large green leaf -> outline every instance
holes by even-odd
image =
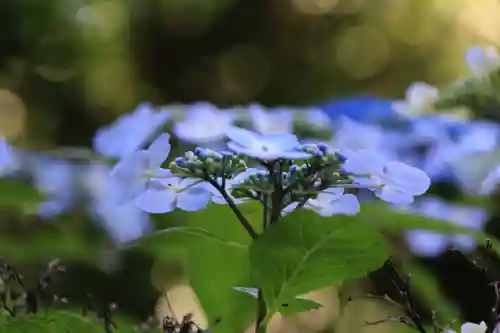
[[[393,209],[385,203],[377,202],[373,203],[367,203],[362,205],[361,212],[354,218],[364,221],[366,224],[377,228],[398,231],[402,231],[414,229],[427,229],[446,234],[453,233],[465,233],[473,235],[480,235],[481,233],[446,221],[407,212]]]
[[[365,224],[363,220],[357,217],[338,216],[330,218],[324,218],[310,211],[298,210],[289,215],[278,223],[272,226],[256,241],[250,246],[250,259],[254,281],[262,289],[270,311],[279,311],[283,304],[290,303],[297,296],[333,284],[349,279],[359,277],[381,266],[389,256],[388,248],[382,236],[375,230]]]
[[[232,289],[233,286],[242,286],[249,285],[250,281],[248,253],[248,246],[252,241],[228,207],[224,205],[211,205],[202,211],[194,213],[186,213],[185,218],[186,227],[174,227],[146,238],[141,242],[144,247],[151,249],[156,256],[166,256],[171,257],[173,253],[183,257],[188,278],[206,313],[210,324],[221,318],[221,321],[212,329],[216,333],[232,333],[244,330],[256,313],[256,303],[254,299]],[[250,216],[250,220],[258,215],[258,207],[252,204],[240,206],[245,216]],[[257,225],[256,218],[252,224]]]

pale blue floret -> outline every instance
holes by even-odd
[[[269,161],[280,159],[288,159],[292,160],[299,159],[307,159],[312,157],[312,155],[299,150],[300,143],[295,135],[286,133],[276,134],[261,134],[237,127],[231,127],[226,133],[227,137],[231,140],[228,144],[228,148],[237,153],[258,159]]]
[[[0,174],[3,174],[5,170],[7,170],[14,160],[12,148],[8,145],[7,141],[2,137],[0,135]]]
[[[360,151],[350,155],[342,168],[346,171],[358,175],[354,181],[360,185],[364,186],[373,190],[376,196],[389,203],[398,204],[409,204],[413,202],[415,196],[422,195],[429,189],[431,181],[425,172],[398,161],[387,161],[384,157],[377,153],[372,151]]]
[[[473,230],[483,230],[488,217],[486,213],[483,209],[471,206],[467,206],[448,203],[436,197],[429,197],[423,199],[418,203],[410,207],[410,212],[448,222],[449,223]],[[454,247],[466,253],[474,250],[477,245],[476,239],[472,235],[464,234],[443,234],[429,230],[416,229],[405,232],[405,239],[411,251],[415,254],[428,257],[440,255],[450,247]]]
[[[143,147],[155,132],[168,121],[171,115],[169,110],[165,109],[157,110],[149,103],[142,103],[131,113],[123,115],[110,126],[99,129],[95,135],[93,142],[94,150],[99,154],[107,157],[120,158],[125,156]]]
[[[183,178],[174,176],[163,179],[152,179],[149,188],[136,199],[136,203],[140,208],[149,213],[153,213],[157,214],[170,212],[177,208],[186,211],[197,211],[203,209],[210,201],[212,194],[199,179],[191,178]]]
[[[162,169],[161,167],[168,157],[171,147],[169,142],[170,138],[169,134],[163,133],[145,150],[138,150],[122,158],[115,166],[111,172],[111,180],[113,184],[121,189],[118,200],[122,202],[130,201],[136,198],[148,189],[151,184],[151,180],[155,178],[161,178],[170,176],[170,170]]]
[[[304,205],[304,209],[312,210],[321,216],[328,217],[341,214],[346,215],[356,215],[360,210],[360,205],[358,200],[354,194],[344,194],[344,188],[330,188],[320,192],[315,199],[308,199]],[[295,210],[298,206],[299,202],[294,202],[283,209],[282,214],[283,216]]]

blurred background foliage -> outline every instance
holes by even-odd
[[[160,104],[209,101],[221,106],[257,102],[267,105],[311,105],[336,97],[366,93],[387,98],[400,98],[412,81],[423,81],[440,86],[456,79],[466,68],[461,54],[473,44],[498,44],[500,40],[500,2],[493,0],[250,0],[52,0],[4,0],[0,6],[2,21],[0,59],[0,133],[16,145],[43,149],[59,146],[90,146],[95,130],[144,101]],[[107,300],[117,300],[133,317],[145,319],[161,292],[157,282],[151,283],[151,270],[159,270],[150,257],[132,250],[126,254],[125,268],[113,275],[107,275],[81,258],[98,258],[101,265],[111,265],[114,259],[106,257],[97,245],[105,242],[85,217],[75,213],[48,224],[35,217],[27,218],[2,207],[1,225],[4,254],[36,272],[48,257],[56,254],[58,247],[70,247],[77,263],[69,273],[73,279],[72,297],[83,299],[86,288],[102,295]],[[55,240],[50,235],[61,232],[80,236]],[[183,270],[170,265],[165,281]],[[16,242],[20,239],[31,245],[21,249]],[[174,223],[182,223],[183,215],[179,214]],[[158,227],[167,223],[158,218]]]
[[[150,0],[146,1],[104,0],[58,0],[44,1],[20,0],[2,2],[3,29],[0,33],[2,48],[0,55],[0,81],[3,89],[0,94],[1,126],[3,134],[39,145],[88,145],[95,129],[145,100],[161,104],[171,102],[212,101],[219,105],[236,104],[258,101],[266,105],[287,104],[301,105],[319,102],[332,97],[364,92],[386,97],[401,96],[410,82],[420,80],[435,84],[447,83],[465,68],[461,55],[470,44],[494,43],[500,38],[496,14],[500,5],[495,0],[376,0],[251,0]]]

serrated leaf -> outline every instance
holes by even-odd
[[[386,261],[389,256],[388,248],[381,234],[367,225],[363,220],[356,217],[340,216],[329,218],[324,218],[310,211],[298,210],[289,215],[278,223],[272,226],[258,239],[250,246],[250,261],[252,269],[252,276],[255,284],[262,288],[268,307],[272,312],[280,311],[282,304],[291,303],[295,297],[326,286],[362,276],[368,272],[378,268]]]
[[[155,256],[170,255],[174,252],[182,252],[185,263],[185,269],[190,282],[202,305],[211,324],[221,318],[221,322],[212,328],[214,333],[232,333],[245,330],[255,315],[256,304],[255,300],[231,289],[234,285],[249,285],[250,279],[248,253],[248,246],[251,242],[251,238],[239,223],[230,209],[225,205],[211,205],[204,210],[194,213],[186,213],[185,218],[187,226],[171,228],[146,238],[141,241],[142,246],[152,251]],[[255,213],[256,205],[241,205],[241,209],[246,216],[251,216]]]

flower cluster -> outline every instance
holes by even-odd
[[[411,204],[415,196],[423,194],[429,186],[429,180],[453,182],[466,192],[475,195],[491,195],[500,179],[498,170],[499,160],[493,161],[486,169],[475,155],[495,152],[499,145],[500,125],[484,120],[472,120],[451,110],[434,115],[446,91],[423,83],[416,83],[409,87],[405,101],[391,101],[362,96],[332,101],[316,107],[302,108],[281,107],[269,109],[259,105],[239,106],[221,109],[209,103],[198,103],[157,108],[147,103],[140,104],[134,111],[121,117],[114,123],[97,131],[92,144],[96,155],[82,163],[69,158],[13,148],[0,140],[0,176],[28,175],[47,199],[37,210],[43,218],[51,218],[81,202],[87,204],[91,212],[119,242],[133,239],[152,229],[147,213],[161,213],[177,208],[190,211],[201,209],[209,202],[228,203],[220,192],[221,188],[236,205],[250,199],[259,200],[274,187],[278,178],[284,192],[282,215],[300,207],[328,216],[338,213],[355,214],[359,209],[359,201],[369,192],[392,204]],[[492,48],[473,47],[465,55],[473,79],[482,80],[499,68],[497,52]],[[190,150],[183,156],[165,163],[170,153],[170,136],[165,131],[172,133],[175,139]],[[108,176],[111,166],[101,158],[122,159],[114,170],[112,182]],[[271,170],[262,162],[280,160],[280,170]],[[192,145],[208,147],[193,149]],[[251,127],[255,132],[242,129]],[[125,186],[126,181],[134,182]]]
[[[162,134],[146,149],[136,151],[126,156],[117,163],[111,174],[112,182],[121,188],[122,200],[134,200],[139,207],[150,213],[165,213],[177,208],[189,211],[202,210],[211,200],[220,202],[221,196],[233,205],[250,199],[263,201],[265,196],[280,195],[280,207],[270,207],[284,215],[299,206],[314,210],[324,216],[339,214],[356,214],[359,210],[359,203],[354,195],[343,193],[347,189],[365,188],[372,191],[380,198],[390,203],[407,204],[413,202],[413,197],[425,193],[430,185],[430,180],[424,172],[400,162],[386,159],[373,150],[349,150],[347,154],[325,143],[313,144],[301,144],[296,136],[290,133],[272,134],[263,134],[232,126],[225,133],[228,138],[227,149],[220,152],[205,148],[197,148],[174,160],[168,169],[162,168],[170,151],[169,134]],[[248,168],[247,163],[252,163],[262,168]]]

